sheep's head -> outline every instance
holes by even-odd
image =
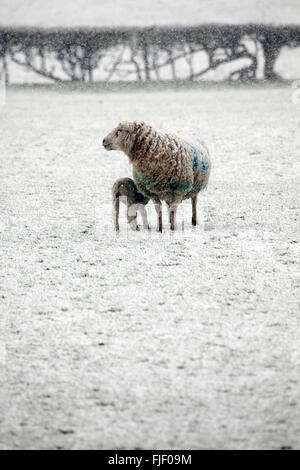
[[[136,137],[137,132],[145,123],[129,122],[121,122],[114,130],[104,137],[103,141],[103,145],[106,150],[121,150],[128,154],[132,148]]]
[[[122,122],[111,132],[103,139],[103,145],[106,150],[121,150],[126,151],[131,142],[131,138],[132,124],[128,122]]]

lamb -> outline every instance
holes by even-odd
[[[139,227],[137,223],[137,213],[139,210],[142,216],[143,224],[144,228],[149,228],[146,209],[145,210],[145,205],[149,202],[149,198],[140,193],[134,181],[130,178],[122,178],[117,180],[114,184],[112,189],[114,205],[115,223],[115,228],[118,232],[119,228],[119,201],[124,202],[127,206],[127,220],[133,230],[139,230]]]
[[[122,150],[128,157],[133,166],[133,177],[140,192],[154,202],[158,216],[158,231],[162,231],[162,200],[166,202],[169,208],[170,224],[171,231],[175,229],[175,214],[177,205],[185,199],[192,198],[192,225],[197,225],[197,214],[196,210],[198,193],[206,188],[209,179],[211,164],[208,150],[204,144],[199,141],[186,140],[174,134],[162,133],[155,130],[149,125],[144,122],[122,122],[103,139],[103,145],[106,150]]]

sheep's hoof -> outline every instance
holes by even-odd
[[[129,223],[131,230],[136,231],[140,231],[140,228],[137,224],[133,223]]]

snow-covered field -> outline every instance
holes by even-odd
[[[300,332],[300,323],[296,272],[298,248],[299,139],[300,105],[292,104],[292,89],[285,87],[212,87],[201,90],[109,93],[92,91],[60,91],[33,88],[8,90],[6,104],[0,107],[1,137],[1,237],[0,448],[11,449],[51,448],[76,449],[130,448],[197,449],[300,448]],[[105,152],[100,141],[119,121],[142,119],[164,129],[172,129],[203,138],[211,150],[213,169],[208,190],[199,197],[200,226],[194,229],[190,226],[191,208],[188,201],[178,210],[178,232],[132,231],[127,229],[123,208],[120,234],[116,235],[112,229],[110,191],[115,178],[132,175],[126,156],[118,152]],[[154,227],[155,214],[149,203],[150,218]]]

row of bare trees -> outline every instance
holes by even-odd
[[[56,81],[73,81],[94,82],[96,70],[101,72],[101,80],[108,81],[114,79],[143,81],[160,80],[167,67],[173,81],[178,79],[178,63],[183,60],[188,71],[187,78],[195,81],[209,72],[215,71],[223,64],[236,63],[235,69],[228,72],[228,79],[247,80],[257,78],[258,50],[263,54],[264,62],[263,79],[276,79],[274,68],[277,57],[283,47],[296,47],[300,45],[300,26],[277,26],[250,24],[246,25],[217,25],[213,24],[185,27],[105,28],[64,29],[56,30],[0,28],[0,75],[9,81],[9,64],[12,62],[27,68],[46,78]]]

